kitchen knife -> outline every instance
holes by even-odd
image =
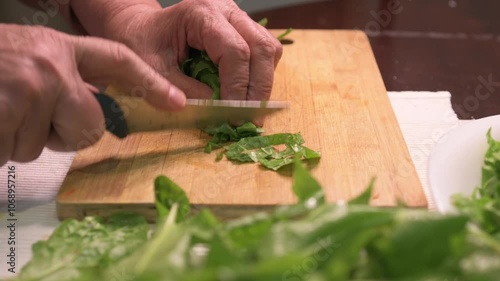
[[[219,125],[230,120],[240,120],[249,121],[268,116],[278,112],[289,107],[288,102],[278,101],[255,101],[187,99],[186,106],[182,111],[172,112],[162,111],[155,108],[149,104],[142,98],[122,95],[118,96],[112,96],[101,93],[95,95],[103,111],[106,122],[106,129],[119,138],[124,138],[131,133],[172,129],[207,128],[205,127]]]

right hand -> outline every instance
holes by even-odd
[[[165,110],[178,110],[184,107],[186,99],[184,93],[158,74],[129,49],[122,44],[102,39],[70,36],[47,28],[0,24],[0,65],[0,166],[11,160],[19,162],[27,162],[37,158],[45,146],[55,150],[74,150],[83,148],[96,142],[104,132],[104,119],[102,111],[93,94],[95,89],[92,85],[101,85],[118,84],[126,93],[143,95],[144,99],[157,108]]]

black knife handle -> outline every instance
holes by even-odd
[[[100,105],[104,115],[106,124],[106,130],[121,139],[125,138],[128,134],[128,128],[126,119],[123,112],[118,104],[114,99],[107,95],[102,93],[97,93],[95,96]]]

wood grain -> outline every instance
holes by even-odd
[[[321,151],[322,159],[317,163],[311,163],[312,172],[323,186],[329,201],[347,200],[361,193],[373,176],[377,178],[372,204],[379,206],[394,206],[398,199],[413,207],[425,207],[427,202],[390,103],[368,40],[364,33],[356,31],[295,30],[290,37],[295,43],[284,46],[284,55],[276,71],[273,93],[273,99],[291,101],[291,109],[271,117],[265,124],[266,134],[285,132],[301,132],[308,147]],[[205,154],[202,149],[209,137],[197,130],[172,130],[158,133],[135,134],[121,141],[108,134],[94,146],[81,151],[77,155],[57,197],[57,210],[60,218],[75,217],[80,218],[86,215],[106,215],[119,209],[138,211],[154,221],[153,180],[158,174],[165,174],[185,189],[194,207],[209,207],[223,217],[232,217],[256,209],[265,209],[278,204],[291,204],[295,202],[291,189],[291,170],[286,168],[279,172],[270,171],[253,164],[236,164],[225,160],[215,163],[215,153]],[[272,30],[277,35],[281,30]]]

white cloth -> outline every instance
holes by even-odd
[[[6,240],[9,234],[7,227],[7,170],[9,165],[15,165],[16,169],[16,254],[16,271],[20,270],[23,265],[31,258],[31,245],[37,241],[48,237],[59,223],[56,216],[54,199],[74,157],[74,153],[57,153],[46,149],[38,160],[26,164],[10,163],[0,168],[0,278],[13,277],[11,273],[7,271],[7,255],[9,247]],[[435,206],[430,195],[427,179],[427,165],[428,157],[432,148],[439,138],[447,132],[461,123],[457,118],[451,107],[449,92],[389,92],[389,96],[406,142],[420,178],[429,203],[429,209],[434,210]]]
[[[430,193],[427,176],[428,168],[428,160],[432,149],[441,137],[451,130],[463,123],[469,121],[458,120],[457,116],[451,106],[451,94],[448,92],[388,92],[390,99],[412,159],[415,166],[428,202],[428,206],[430,210],[435,210],[436,208]]]

